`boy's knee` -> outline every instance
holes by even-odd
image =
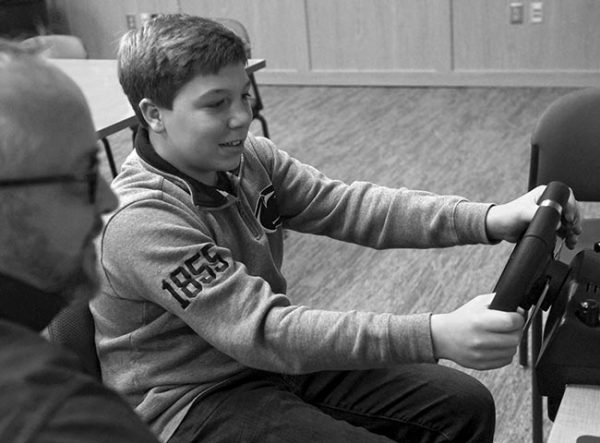
[[[495,430],[496,412],[494,399],[491,393],[484,385],[474,378],[470,378],[463,381],[461,392],[456,392],[453,408],[459,418],[460,426],[456,431],[455,438],[451,441],[476,442],[492,442]]]
[[[463,389],[460,393],[460,401],[465,407],[469,407],[476,413],[490,414],[495,415],[495,404],[493,396],[486,386],[485,386],[475,378],[470,378],[467,383],[463,383]]]

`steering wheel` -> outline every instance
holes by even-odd
[[[512,312],[516,311],[519,306],[527,310],[534,304],[527,296],[538,281],[545,276],[546,271],[553,261],[553,253],[556,243],[556,229],[560,221],[563,210],[567,203],[570,193],[569,187],[560,182],[554,181],[549,183],[538,201],[539,206],[529,226],[514,248],[494,289],[495,297],[490,305],[490,309]]]

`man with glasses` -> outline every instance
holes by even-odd
[[[97,289],[96,256],[93,241],[102,226],[101,215],[115,209],[118,201],[105,180],[98,176],[96,135],[85,99],[75,83],[57,68],[37,56],[24,51],[12,43],[0,40],[0,442],[156,442],[155,437],[119,396],[82,372],[74,355],[47,342],[39,333],[63,307],[77,298],[86,301]]]

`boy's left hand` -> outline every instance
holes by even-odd
[[[486,227],[488,235],[491,241],[505,240],[511,242],[516,242],[527,228],[538,208],[538,201],[547,186],[543,185],[537,187],[526,194],[510,202],[500,205],[492,206],[488,212],[486,220]],[[578,235],[581,234],[581,226],[579,218],[579,209],[573,193],[571,190],[568,202],[562,213],[561,222],[558,228],[558,234],[565,239],[565,245],[572,250],[577,242]]]

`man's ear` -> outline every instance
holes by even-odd
[[[164,126],[161,113],[160,108],[149,99],[148,98],[144,98],[139,102],[138,106],[146,122],[151,130],[157,133],[164,132]]]

